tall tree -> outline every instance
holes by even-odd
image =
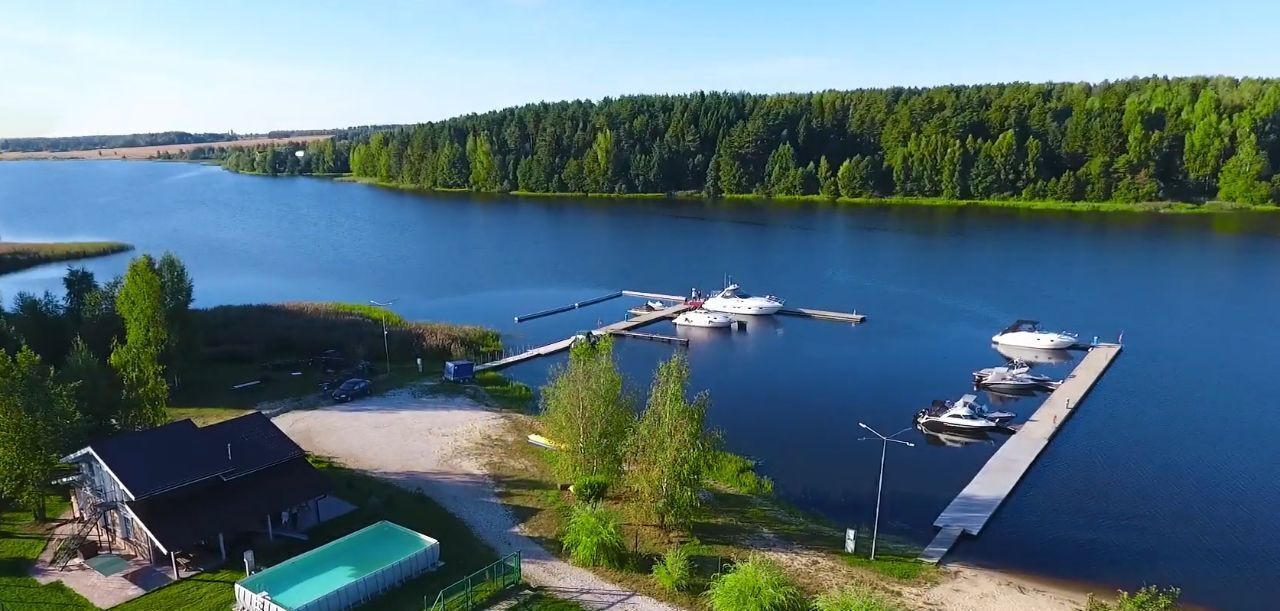
[[[171,252],[166,251],[156,263],[156,272],[161,284],[164,318],[166,326],[166,342],[162,362],[171,367],[179,365],[190,330],[190,307],[194,300],[193,283],[182,261]]]
[[[699,503],[698,497],[710,447],[706,430],[706,417],[709,401],[706,393],[699,394],[691,401],[686,398],[689,374],[688,361],[681,353],[660,364],[653,381],[648,402],[632,437],[628,478],[644,506],[651,509],[661,527],[688,525]]]
[[[78,331],[81,324],[85,307],[92,293],[98,289],[98,284],[93,273],[83,267],[76,267],[68,266],[63,282],[65,291],[63,300],[64,310],[71,327]]]
[[[54,380],[52,369],[42,363],[33,351],[24,347],[14,356],[0,350],[0,497],[12,499],[31,509],[35,518],[42,521],[46,518],[45,498],[61,456],[68,448],[69,436],[77,429],[76,414],[70,389]]]
[[[823,196],[829,199],[836,199],[840,194],[835,173],[832,168],[826,156],[822,156],[820,159],[817,172],[817,177],[819,184],[819,193]]]
[[[90,440],[107,436],[116,432],[121,400],[121,389],[115,374],[102,360],[97,357],[80,337],[75,337],[64,364],[57,372],[57,378],[72,390],[79,416],[83,438]]]
[[[1230,202],[1252,204],[1267,204],[1272,199],[1271,186],[1269,180],[1271,175],[1269,161],[1265,153],[1258,150],[1255,135],[1243,130],[1238,139],[1235,153],[1223,166],[1218,179],[1219,188],[1218,199]]]
[[[571,348],[568,364],[553,371],[550,380],[542,389],[542,419],[549,437],[558,447],[553,462],[557,475],[569,481],[592,476],[615,480],[622,474],[623,452],[633,420],[630,398],[624,393],[622,376],[613,358],[612,341],[608,336],[590,341],[579,341]]]
[[[155,270],[155,263],[149,255],[141,255],[130,262],[117,297],[116,306],[124,326],[125,341],[114,343],[109,361],[120,377],[123,387],[123,403],[120,411],[119,426],[126,431],[148,428],[163,423],[166,418],[165,408],[168,394],[160,358],[167,343],[164,296],[161,280]]]

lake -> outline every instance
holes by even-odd
[[[394,308],[407,317],[481,324],[501,329],[511,347],[543,342],[622,317],[639,300],[621,299],[518,325],[513,316],[625,289],[681,294],[719,287],[728,273],[748,291],[784,296],[789,305],[866,313],[863,326],[781,317],[752,320],[744,331],[688,333],[694,387],[711,391],[711,419],[730,449],[759,459],[784,499],[850,527],[869,529],[874,510],[880,444],[859,440],[861,421],[886,433],[908,427],[914,412],[934,399],[953,399],[970,390],[970,371],[1002,362],[989,337],[1016,318],[1036,318],[1050,326],[1112,341],[1123,331],[1126,349],[979,537],[962,540],[948,559],[1089,584],[1098,591],[1153,583],[1179,585],[1187,601],[1231,609],[1271,609],[1280,593],[1280,532],[1273,523],[1280,503],[1280,457],[1271,432],[1280,422],[1280,353],[1274,315],[1280,299],[1280,216],[1074,214],[990,209],[537,199],[401,192],[319,179],[252,177],[187,163],[87,162],[0,162],[0,234],[6,240],[119,239],[151,253],[172,250],[186,262],[196,284],[197,305],[295,300],[398,299]],[[933,535],[932,521],[1002,442],[950,444],[912,429],[901,435],[916,447],[891,446],[887,457],[881,533],[889,539],[924,545]],[[655,364],[674,348],[664,344],[619,339],[619,357],[636,390],[645,389]],[[65,264],[54,264],[0,278],[5,301],[19,290],[59,289]],[[508,372],[537,386],[560,357],[525,363]],[[123,271],[128,254],[83,262],[102,279]],[[1025,418],[1039,401],[1001,402]],[[1070,363],[1039,368],[1063,376]],[[669,322],[645,330],[675,335]]]

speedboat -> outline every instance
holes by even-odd
[[[645,302],[648,309],[655,311],[666,309],[667,305],[663,302],[658,300],[652,300]]]
[[[673,321],[675,325],[682,326],[713,328],[722,328],[731,326],[734,320],[731,316],[721,313],[713,312],[703,309],[699,309],[685,312],[676,317]]]
[[[1015,393],[1023,393],[1041,390],[1052,390],[1061,383],[1043,375],[1030,373],[1030,368],[1026,363],[1015,360],[1004,366],[986,368],[973,372],[975,386],[980,388]]]
[[[1051,332],[1040,329],[1038,321],[1026,320],[1018,320],[991,338],[995,344],[1042,349],[1065,349],[1074,346],[1078,340],[1077,335],[1061,332]]]
[[[1004,428],[1003,422],[1013,418],[1014,414],[1007,412],[989,412],[977,404],[975,395],[966,395],[956,402],[934,401],[930,407],[920,410],[916,415],[916,423],[925,428],[933,430],[946,429],[958,431],[990,431]],[[976,412],[974,408],[983,409],[983,413]]]
[[[772,296],[753,296],[741,291],[740,286],[736,284],[731,284],[715,295],[705,300],[702,305],[703,309],[730,314],[757,315],[773,315],[785,305],[782,299]]]
[[[1022,347],[1010,345],[994,344],[995,350],[1005,358],[1011,360],[1019,360],[1027,363],[1046,364],[1060,364],[1070,362],[1074,356],[1066,350],[1052,350]]]
[[[924,435],[926,442],[932,445],[947,447],[961,447],[978,444],[987,445],[994,445],[994,440],[984,431],[930,430],[918,424],[916,428]]]

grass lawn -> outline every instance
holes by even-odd
[[[702,507],[690,532],[663,532],[625,492],[611,489],[604,503],[620,517],[628,550],[632,552],[628,567],[617,570],[592,567],[591,571],[620,586],[691,609],[707,609],[706,601],[700,595],[714,575],[736,560],[758,550],[797,550],[783,562],[790,577],[808,594],[816,594],[847,582],[892,597],[904,587],[927,584],[937,572],[907,556],[881,556],[876,562],[842,553],[844,530],[766,496],[747,494],[724,485],[713,484],[709,499]],[[488,467],[500,486],[499,498],[507,505],[528,534],[553,553],[563,557],[560,537],[574,502],[570,493],[560,491],[546,460],[549,451],[524,442],[524,435],[537,429],[532,418],[518,417],[490,451],[491,461]],[[673,593],[660,588],[650,574],[654,562],[672,546],[696,538],[701,545],[694,557],[695,570],[692,591]],[[889,545],[882,536],[879,547],[890,554],[906,551]]]
[[[0,606],[6,611],[42,611],[58,609],[93,609],[87,600],[60,583],[42,585],[28,576],[28,571],[45,546],[47,528],[32,523],[30,511],[6,509],[0,515]],[[68,508],[68,500],[51,496],[47,508],[50,515],[59,515]]]
[[[200,426],[204,426],[237,417],[249,412],[250,410],[238,408],[204,407],[168,407],[167,412],[171,421],[190,419]]]
[[[82,242],[36,243],[0,242],[0,274],[13,272],[47,263],[102,256],[133,250],[133,245],[115,242]]]

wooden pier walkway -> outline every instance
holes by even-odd
[[[678,303],[670,307],[660,310],[656,310],[645,314],[607,325],[590,332],[595,335],[602,335],[620,332],[627,332],[663,319],[676,316],[691,307],[682,303]],[[571,337],[527,350],[523,352],[493,361],[475,366],[476,372],[504,368],[531,359],[552,354],[568,349],[578,337]]]
[[[630,331],[622,331],[614,330],[611,334],[616,336],[660,342],[682,345],[688,345],[689,339],[685,338],[655,334],[634,332]]]
[[[1021,428],[995,452],[973,479],[935,520],[934,525],[940,529],[936,537],[920,556],[921,561],[938,563],[963,533],[977,535],[1008,496],[1053,436],[1073,413],[1122,349],[1121,345],[1101,343],[1092,347],[1058,388],[1052,392]]]
[[[817,319],[830,320],[855,323],[861,323],[866,320],[866,316],[855,312],[849,313],[801,308],[784,308],[778,311],[779,314]]]

